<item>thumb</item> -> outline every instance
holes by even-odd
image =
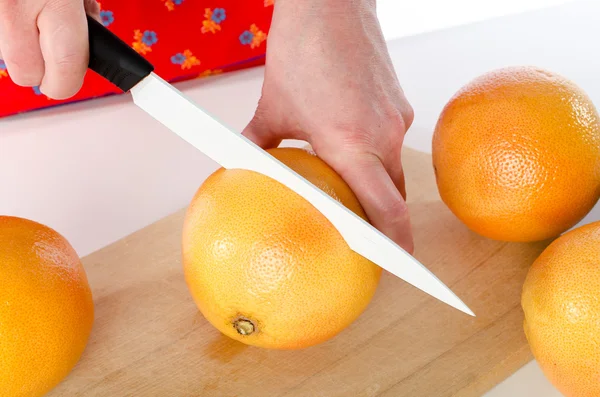
[[[365,211],[372,225],[395,242],[410,254],[414,253],[414,244],[408,209],[405,200],[379,158],[371,154],[355,155],[351,166],[347,165],[340,167],[337,171],[354,192]]]

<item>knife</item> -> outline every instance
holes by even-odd
[[[177,89],[154,73],[154,66],[99,22],[87,16],[90,49],[89,68],[100,75],[123,91],[131,94],[135,104],[163,125],[226,169],[238,168],[254,171],[270,177],[291,189],[308,201],[328,219],[339,232],[352,250],[391,273],[439,300],[469,315],[475,315],[454,293],[423,265],[382,233],[248,139],[232,130],[198,106]]]

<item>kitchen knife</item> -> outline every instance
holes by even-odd
[[[308,201],[326,217],[341,234],[352,250],[391,273],[447,304],[470,315],[475,315],[454,293],[423,265],[379,231],[275,158],[242,135],[233,131],[198,106],[178,90],[155,74],[153,66],[142,56],[93,18],[88,17],[88,25],[90,49],[89,68],[99,74],[125,92],[130,92],[134,103],[163,125],[226,169],[238,168],[254,171],[270,177],[291,189]]]

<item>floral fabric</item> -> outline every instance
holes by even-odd
[[[170,82],[193,79],[262,64],[266,54],[266,41],[271,21],[274,0],[102,0],[100,4],[102,23],[154,65],[157,74]],[[118,89],[93,72],[88,70],[82,89],[76,96],[67,100],[52,100],[43,95],[37,87],[31,88],[19,87],[11,81],[4,61],[0,60],[0,117],[107,95],[121,93]]]

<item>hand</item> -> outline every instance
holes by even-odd
[[[401,150],[405,133],[413,121],[413,111],[406,99],[396,77],[376,15],[374,0],[302,0],[277,0],[269,36],[264,85],[256,114],[243,133],[263,148],[277,147],[283,139],[297,139],[309,142],[316,154],[338,172],[355,193],[373,225],[409,252],[413,253],[413,240],[408,211],[405,201],[405,186],[401,158]]]
[[[53,99],[66,99],[76,94],[81,88],[88,64],[89,50],[86,11],[99,20],[99,7],[96,0],[0,0],[0,58],[4,60],[12,80],[17,85],[29,87],[39,86],[41,92]]]

